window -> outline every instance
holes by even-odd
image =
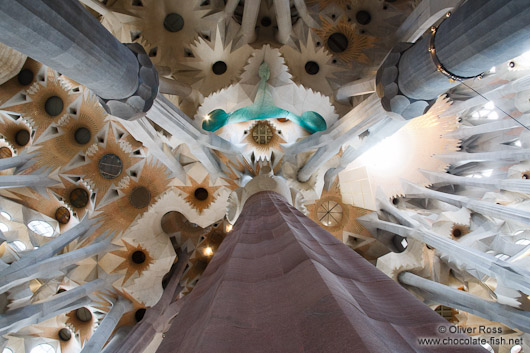
[[[500,254],[495,255],[495,257],[501,260],[505,261],[510,258],[510,256],[502,253],[498,253]]]
[[[17,241],[13,241],[12,244],[16,249],[15,250],[23,251],[26,250],[26,246],[23,242],[16,240]]]
[[[523,245],[525,246],[530,245],[530,240],[528,239],[522,238],[524,239],[520,239],[515,242],[515,244],[519,245]]]
[[[8,213],[4,211],[0,211],[0,215],[10,221],[11,219],[12,221],[12,218],[9,213]]]
[[[32,349],[30,353],[55,353],[55,349],[49,344],[39,344]]]
[[[35,221],[30,221],[27,226],[33,232],[42,236],[48,237],[52,237],[54,233],[54,230],[52,226],[48,223],[44,221],[38,220],[33,220]]]

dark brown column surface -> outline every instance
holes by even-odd
[[[449,327],[449,323],[360,256],[286,202],[280,195],[272,192],[261,192],[249,198],[233,230],[224,241],[169,329],[157,352],[210,353],[225,353],[334,352],[487,352],[480,347],[462,346],[418,346],[417,339],[422,337],[463,338],[467,336],[437,332],[440,326]]]

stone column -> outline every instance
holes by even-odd
[[[89,219],[85,218],[77,225],[64,233],[59,235],[37,249],[30,252],[8,267],[0,272],[0,278],[1,278],[15,272],[49,258],[56,254],[72,241],[81,237],[87,233],[96,229],[95,225],[97,221],[96,219]]]
[[[107,313],[95,332],[85,345],[81,351],[81,353],[100,353],[103,347],[111,335],[124,313],[132,309],[132,303],[127,299],[120,296],[112,306],[111,310]]]
[[[126,119],[135,118],[148,110],[156,97],[158,90],[158,75],[143,48],[137,44],[132,44],[128,47],[122,44],[111,34],[77,1],[31,0],[0,0],[0,41],[86,86],[101,98],[107,110],[113,115]]]
[[[526,193],[530,193],[530,181],[519,179],[505,179],[481,178],[473,178],[453,175],[446,173],[442,173],[425,170],[420,169],[421,173],[425,175],[432,183],[450,184],[480,187],[489,190],[499,190],[499,189],[516,192]]]
[[[434,31],[432,35],[427,35],[411,46],[397,46],[378,72],[378,91],[385,109],[399,114],[408,119],[422,114],[424,109],[437,97],[463,80],[476,77],[494,66],[520,55],[530,49],[530,2],[522,0],[469,0],[461,6]]]
[[[51,179],[46,175],[0,175],[0,189],[7,188],[16,188],[25,187],[44,188],[59,183],[55,180]]]
[[[12,168],[17,168],[22,166],[32,158],[33,157],[26,153],[24,153],[13,157],[0,159],[0,170],[4,170]]]
[[[278,30],[277,39],[280,43],[285,44],[287,43],[290,37],[292,29],[291,14],[289,0],[274,0],[275,13],[278,26]]]
[[[118,328],[111,338],[107,345],[105,346],[101,352],[102,353],[112,353],[114,352],[121,347],[128,334],[130,333],[133,328],[132,326],[123,326],[119,328]]]
[[[20,269],[5,276],[0,279],[0,294],[12,288],[35,278],[42,278],[40,279],[55,277],[61,270],[78,262],[86,258],[93,256],[106,250],[109,248],[109,241],[100,241],[91,244],[85,247],[74,250],[61,255],[51,257]],[[118,248],[116,245],[112,247]]]
[[[241,25],[240,32],[243,38],[240,42],[241,45],[253,42],[256,38],[255,28],[258,15],[261,3],[261,0],[247,0],[244,4],[243,16]]]
[[[469,293],[435,282],[423,278],[408,272],[402,272],[398,277],[400,282],[418,289],[420,293],[425,299],[473,314],[487,319],[493,321],[501,322],[512,328],[515,328],[527,332],[530,325],[530,313],[494,302],[488,301]]]
[[[161,353],[170,352],[294,352],[321,353],[342,351],[361,352],[433,352],[432,347],[418,347],[417,337],[442,337],[436,329],[446,321],[336,238],[291,206],[282,195],[269,191],[254,193],[245,203],[242,212],[229,236],[223,242],[167,332],[157,352]],[[479,347],[458,347],[461,352],[482,352]],[[454,347],[438,346],[436,352],[454,352]]]
[[[406,195],[412,197],[432,198],[459,207],[464,207],[487,216],[499,219],[514,221],[518,222],[522,224],[530,225],[530,212],[515,208],[499,205],[489,202],[471,199],[465,196],[457,195],[431,190],[414,184],[407,181],[402,181],[403,188]]]
[[[8,311],[0,316],[0,336],[11,332],[15,332],[26,326],[33,325],[45,321],[62,313],[65,313],[90,304],[92,300],[87,296],[95,291],[104,290],[108,284],[104,279],[97,279],[72,289],[55,295],[44,302],[29,305]]]
[[[174,267],[169,281],[160,299],[157,304],[147,310],[142,320],[134,326],[130,333],[121,344],[113,349],[109,348],[108,353],[143,353],[151,343],[158,333],[162,333],[166,331],[170,322],[179,312],[187,297],[178,300],[179,294],[183,288],[180,284],[180,280],[187,264],[190,254],[180,250],[177,252],[178,262]]]
[[[376,234],[380,229],[407,238],[409,237],[431,246],[444,256],[448,258],[448,261],[458,268],[464,270],[481,281],[484,274],[496,279],[500,283],[525,293],[530,293],[530,281],[528,280],[530,273],[516,264],[511,264],[459,242],[446,238],[442,237],[436,233],[422,226],[402,213],[398,210],[385,207],[383,208],[393,215],[401,218],[405,218],[405,222],[410,221],[411,225],[406,226],[385,221],[379,220],[375,214],[372,214],[358,218],[362,225],[366,227],[372,234]]]

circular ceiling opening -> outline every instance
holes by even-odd
[[[20,85],[25,86],[29,85],[33,81],[34,75],[32,71],[28,69],[24,69],[20,71],[17,77],[17,79]]]
[[[368,25],[371,21],[371,16],[369,12],[362,10],[357,12],[356,17],[357,22],[362,25]]]
[[[227,66],[225,62],[221,61],[216,61],[212,66],[212,70],[216,75],[220,75],[224,74],[227,70]]]
[[[91,314],[90,310],[85,307],[83,307],[76,310],[76,317],[79,321],[83,322],[87,322],[91,321],[92,317],[92,312]]]
[[[61,328],[63,329],[59,330],[58,335],[59,339],[63,341],[68,341],[70,340],[72,335],[70,330],[66,328]]]
[[[13,157],[12,156],[12,152],[10,148],[6,147],[1,147],[0,150],[0,159],[7,158]]]
[[[348,39],[343,33],[337,32],[335,32],[328,37],[327,44],[328,48],[333,52],[337,53],[341,53],[345,51],[348,47],[349,41],[348,43]]]
[[[144,252],[140,250],[136,250],[138,251],[134,251],[131,256],[131,260],[136,264],[141,264],[145,262],[146,258],[146,256]]]
[[[140,322],[143,318],[146,312],[146,309],[144,308],[139,308],[135,313],[135,318],[136,322]]]
[[[204,188],[200,187],[195,190],[194,195],[197,200],[203,201],[207,199],[209,194],[208,195],[208,191]]]
[[[271,128],[267,123],[260,122],[256,124],[256,125],[252,130],[252,137],[257,144],[263,145],[267,145],[271,141],[273,136],[273,132]]]
[[[317,216],[320,222],[325,226],[329,227],[333,227],[339,225],[342,220],[343,216],[343,210],[341,206],[338,202],[331,200],[322,203],[317,210]]]
[[[452,231],[452,235],[455,237],[457,237],[457,238],[462,236],[462,231],[459,229],[457,228]]]
[[[84,127],[79,127],[74,133],[74,138],[77,143],[81,145],[84,145],[90,142],[91,137],[91,133],[89,129]]]
[[[184,24],[184,20],[182,16],[176,13],[169,13],[165,18],[163,24],[165,29],[170,32],[174,33],[179,31],[183,29]]]
[[[528,173],[524,173],[523,175],[522,173],[522,179],[529,179],[530,177],[530,175]]]
[[[63,100],[59,97],[55,96],[51,96],[53,97],[48,98],[45,103],[45,110],[47,114],[53,117],[58,116],[63,111],[64,105]]]
[[[305,65],[305,71],[310,75],[314,75],[318,73],[319,71],[319,64],[313,61],[308,61]]]
[[[102,177],[106,179],[114,179],[118,177],[122,173],[123,165],[121,159],[115,154],[110,153],[104,155],[100,160],[98,164],[99,172]]]
[[[129,201],[131,205],[135,208],[140,209],[147,207],[149,205],[151,197],[150,192],[146,187],[141,186],[139,187],[134,188],[129,196]]]
[[[267,27],[269,27],[272,23],[272,21],[270,17],[266,16],[262,18],[260,22],[262,26]]]
[[[30,134],[28,130],[22,129],[23,130],[19,130],[15,135],[15,140],[16,144],[20,146],[24,146],[28,144],[30,139]]]
[[[56,220],[61,224],[67,224],[69,221],[71,216],[70,215],[70,211],[65,207],[62,206],[56,209],[55,216]]]

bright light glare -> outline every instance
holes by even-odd
[[[489,114],[488,115],[488,119],[493,120],[500,118],[499,117],[499,116],[497,112],[494,111]]]
[[[491,73],[495,73],[496,72],[496,68],[494,65],[490,70],[489,72]]]
[[[493,169],[487,169],[489,170],[484,170],[482,173],[483,176],[486,177],[490,177],[492,175]]]
[[[407,248],[408,244],[407,240],[406,239],[402,239],[401,244],[403,247],[403,248]]]
[[[530,61],[530,51],[528,51],[526,52],[521,55],[522,58],[527,60]]]
[[[230,232],[233,228],[232,224],[227,224],[226,229],[227,234],[229,232]]]
[[[211,120],[210,119],[210,115],[208,114],[204,116],[204,120],[207,121]]]
[[[515,244],[520,245],[525,245],[523,246],[530,245],[530,240],[528,239],[523,239],[525,238],[521,239],[520,239],[515,242]]]
[[[475,111],[477,112],[473,112],[472,115],[473,118],[479,118],[480,116],[479,112]]]
[[[479,115],[482,117],[484,117],[488,115],[490,114],[488,113],[492,112],[488,109],[483,109],[479,111]]]
[[[510,353],[518,353],[522,352],[522,346],[520,345],[516,345],[511,348]]]
[[[495,256],[495,257],[503,261],[507,260],[510,256],[509,256],[505,254],[500,253],[496,255]]]
[[[5,232],[9,231],[9,229],[7,225],[3,223],[0,222],[0,231],[4,233]]]
[[[204,251],[204,255],[207,256],[211,256],[213,253],[213,251],[211,247],[206,247]]]
[[[486,103],[484,107],[487,109],[491,110],[495,108],[495,105],[493,101],[488,101],[490,102]]]
[[[376,171],[380,172],[395,173],[405,165],[407,165],[407,155],[405,155],[404,147],[405,143],[396,135],[390,137],[385,139],[361,156],[360,159],[361,165],[366,165]]]
[[[13,353],[13,349],[12,351],[11,349],[7,347],[3,349],[2,353]]]
[[[12,220],[12,218],[9,213],[8,213],[4,211],[0,211],[0,215],[7,219],[8,220]]]
[[[31,350],[31,353],[55,353],[55,350],[51,345],[47,344],[40,344],[36,346]]]

